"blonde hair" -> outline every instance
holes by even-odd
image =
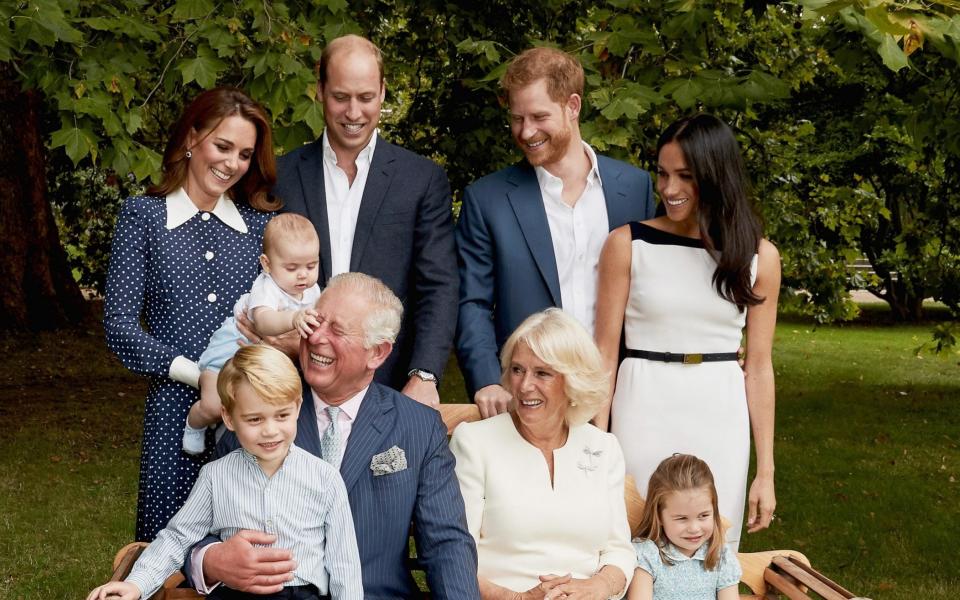
[[[584,71],[579,61],[568,53],[558,49],[546,47],[535,47],[527,50],[514,57],[509,63],[507,69],[501,78],[499,84],[503,92],[503,100],[508,103],[511,92],[527,86],[540,79],[545,79],[549,96],[554,102],[565,103],[572,94],[577,94],[582,97],[584,88]]]
[[[332,289],[345,288],[358,292],[371,304],[371,308],[363,318],[364,347],[369,349],[383,342],[394,343],[400,330],[403,314],[403,305],[390,288],[377,278],[358,272],[345,272],[330,279],[321,296]]]
[[[300,375],[291,360],[282,352],[268,345],[250,344],[240,348],[221,370],[217,382],[217,390],[221,399],[222,406],[228,411],[232,410],[235,403],[237,386],[242,383],[247,383],[264,402],[273,405],[283,405],[293,402],[300,403],[302,399],[302,387]]]
[[[282,213],[271,218],[267,224],[264,231],[262,252],[267,255],[281,239],[292,240],[299,242],[316,242],[319,246],[319,238],[315,228],[311,221],[300,215],[293,213]]]
[[[642,517],[638,529],[638,537],[654,541],[658,546],[661,559],[664,563],[670,565],[675,563],[665,554],[665,544],[669,541],[664,533],[661,514],[667,497],[674,492],[705,489],[710,492],[714,522],[714,532],[709,540],[705,566],[706,570],[714,570],[719,564],[725,533],[718,507],[718,497],[712,473],[704,461],[692,455],[675,454],[660,463],[650,478]]]
[[[564,393],[569,403],[565,419],[568,426],[582,425],[594,416],[608,395],[610,384],[608,373],[604,370],[600,353],[591,337],[576,319],[558,308],[551,308],[531,315],[523,321],[507,340],[501,352],[502,385],[509,389],[509,369],[517,343],[523,343],[542,361],[564,377]]]

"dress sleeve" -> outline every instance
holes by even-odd
[[[608,565],[616,567],[623,572],[626,582],[624,588],[614,597],[619,598],[623,596],[630,582],[637,563],[636,553],[630,542],[630,534],[624,497],[625,464],[621,448],[614,435],[604,433],[607,442],[606,446],[608,455],[606,481],[609,504],[609,535],[607,543],[601,551],[599,563],[601,567]]]
[[[480,454],[476,446],[479,440],[471,439],[472,432],[468,423],[462,423],[455,430],[450,441],[450,448],[456,460],[455,470],[465,505],[468,529],[475,541],[479,542],[480,531],[484,509],[485,487],[485,479],[484,468]]]
[[[742,576],[742,570],[737,558],[732,552],[728,546],[724,545],[718,567],[717,591],[737,584],[740,580]]]
[[[123,203],[114,234],[106,286],[104,321],[107,345],[128,369],[139,374],[169,377],[170,367],[175,357],[181,354],[178,350],[163,343],[143,329],[140,321],[145,301],[145,291],[148,275],[150,253],[148,225],[143,215],[143,199],[129,198]]]
[[[643,540],[633,543],[636,554],[637,563],[637,567],[649,573],[655,582],[657,577],[658,567],[662,562],[657,545],[651,540]]]

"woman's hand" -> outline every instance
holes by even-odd
[[[776,502],[773,477],[757,476],[751,484],[748,497],[749,501],[748,526],[748,533],[752,533],[769,527],[774,515]]]
[[[608,565],[604,567],[601,571],[589,578],[585,579],[566,577],[567,581],[555,584],[544,596],[544,600],[566,599],[575,600],[606,600],[622,591],[626,581],[619,569]],[[540,576],[542,581],[549,576]]]
[[[556,595],[555,589],[562,584],[569,583],[572,579],[570,575],[560,575],[548,574],[539,576],[540,582],[537,586],[519,594],[519,600],[543,600],[547,598],[563,598],[563,595]]]

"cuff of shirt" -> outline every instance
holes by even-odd
[[[174,380],[198,389],[199,385],[200,370],[196,362],[190,360],[181,355],[174,358],[170,366],[169,373],[169,377]]]
[[[208,595],[219,586],[222,582],[215,582],[209,585],[206,582],[203,572],[203,559],[207,550],[220,542],[215,542],[196,549],[191,551],[191,570],[190,575],[194,583],[195,590],[202,595]]]

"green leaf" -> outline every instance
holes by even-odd
[[[878,51],[885,66],[895,72],[909,65],[909,60],[892,35],[884,35],[880,44]]]
[[[212,0],[178,0],[175,5],[173,12],[173,20],[177,22],[200,19],[211,13],[214,9],[214,4]]]
[[[890,15],[885,5],[881,4],[864,10],[865,17],[881,32],[894,35],[904,35],[909,33],[909,29],[891,20]]]
[[[74,126],[63,128],[53,133],[51,137],[51,148],[64,147],[65,151],[75,166],[85,157],[89,154],[94,161],[96,161],[97,155],[97,142],[96,138],[89,130],[83,129]]]
[[[197,58],[180,61],[177,67],[181,72],[183,79],[185,85],[195,81],[202,87],[206,89],[212,88],[216,83],[218,73],[227,68],[227,64],[214,56],[213,51],[207,47],[199,47]]]
[[[672,88],[669,96],[674,99],[679,107],[685,110],[694,107],[702,91],[699,85],[695,80],[687,79],[682,80],[673,80],[677,82]],[[664,86],[664,94],[667,86]]]
[[[295,107],[292,118],[294,122],[303,121],[308,125],[315,136],[319,137],[323,130],[325,122],[324,121],[323,112],[321,103],[309,99],[304,99]]]

